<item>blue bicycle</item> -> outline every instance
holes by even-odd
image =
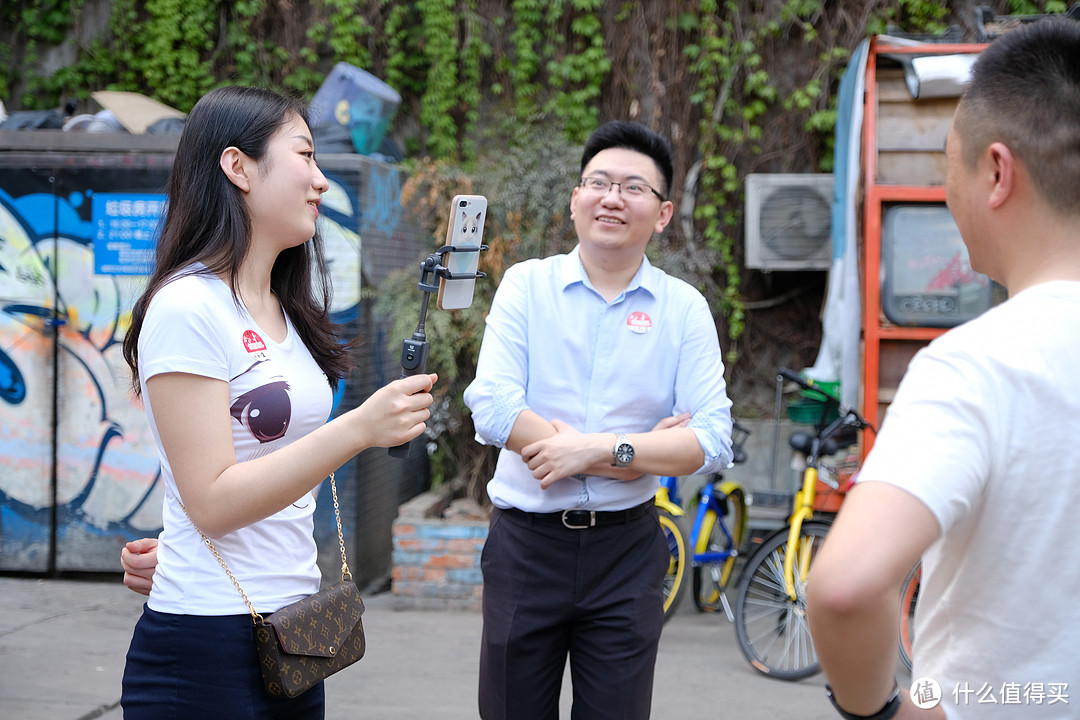
[[[735,618],[725,592],[746,534],[746,498],[744,489],[735,482],[724,480],[722,472],[717,472],[701,489],[697,496],[692,529],[687,529],[687,517],[679,495],[678,477],[663,476],[656,497],[661,525],[667,537],[671,559],[665,581],[664,621],[673,616],[685,591],[687,571],[692,568],[694,602],[699,611],[714,612],[723,609],[729,621]],[[736,422],[732,431],[733,464],[745,462],[747,457],[743,445],[750,431]]]

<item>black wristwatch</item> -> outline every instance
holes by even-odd
[[[858,715],[847,711],[840,707],[837,702],[829,685],[825,686],[826,693],[835,710],[846,720],[888,720],[896,715],[901,707],[900,690],[899,685],[897,684],[883,708],[877,712],[871,715]]]
[[[620,468],[626,467],[633,461],[635,452],[633,446],[626,435],[622,433],[617,433],[616,442],[612,452],[613,458],[613,465]]]

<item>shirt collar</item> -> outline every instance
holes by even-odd
[[[580,258],[580,246],[576,245],[571,252],[564,256],[561,271],[561,283],[564,290],[576,283],[581,283],[587,287],[593,288]],[[622,295],[626,295],[640,288],[654,297],[656,296],[655,288],[657,280],[657,272],[649,261],[647,256],[643,256],[642,264]]]

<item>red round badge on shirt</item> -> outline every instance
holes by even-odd
[[[639,334],[643,334],[652,330],[652,321],[649,315],[643,312],[635,311],[630,314],[627,319],[627,328],[632,332]]]
[[[246,330],[243,335],[243,343],[247,352],[250,353],[262,351],[266,350],[266,344],[258,334],[252,330]]]

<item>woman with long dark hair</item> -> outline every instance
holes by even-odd
[[[424,432],[435,376],[424,374],[389,383],[358,407],[329,421],[333,390],[350,368],[349,346],[339,342],[329,316],[331,286],[316,227],[321,195],[329,185],[315,162],[313,139],[300,102],[260,88],[228,87],[209,92],[191,111],[179,142],[167,190],[168,202],[153,272],[134,308],[123,351],[158,445],[165,491],[163,522],[148,602],[133,634],[124,675],[122,701],[125,718],[323,718],[324,700],[321,684],[292,700],[271,699],[263,689],[252,634],[252,620],[242,597],[199,535],[208,535],[258,612],[267,614],[319,590],[320,578],[313,532],[314,490],[332,472],[366,447],[401,445]]]

